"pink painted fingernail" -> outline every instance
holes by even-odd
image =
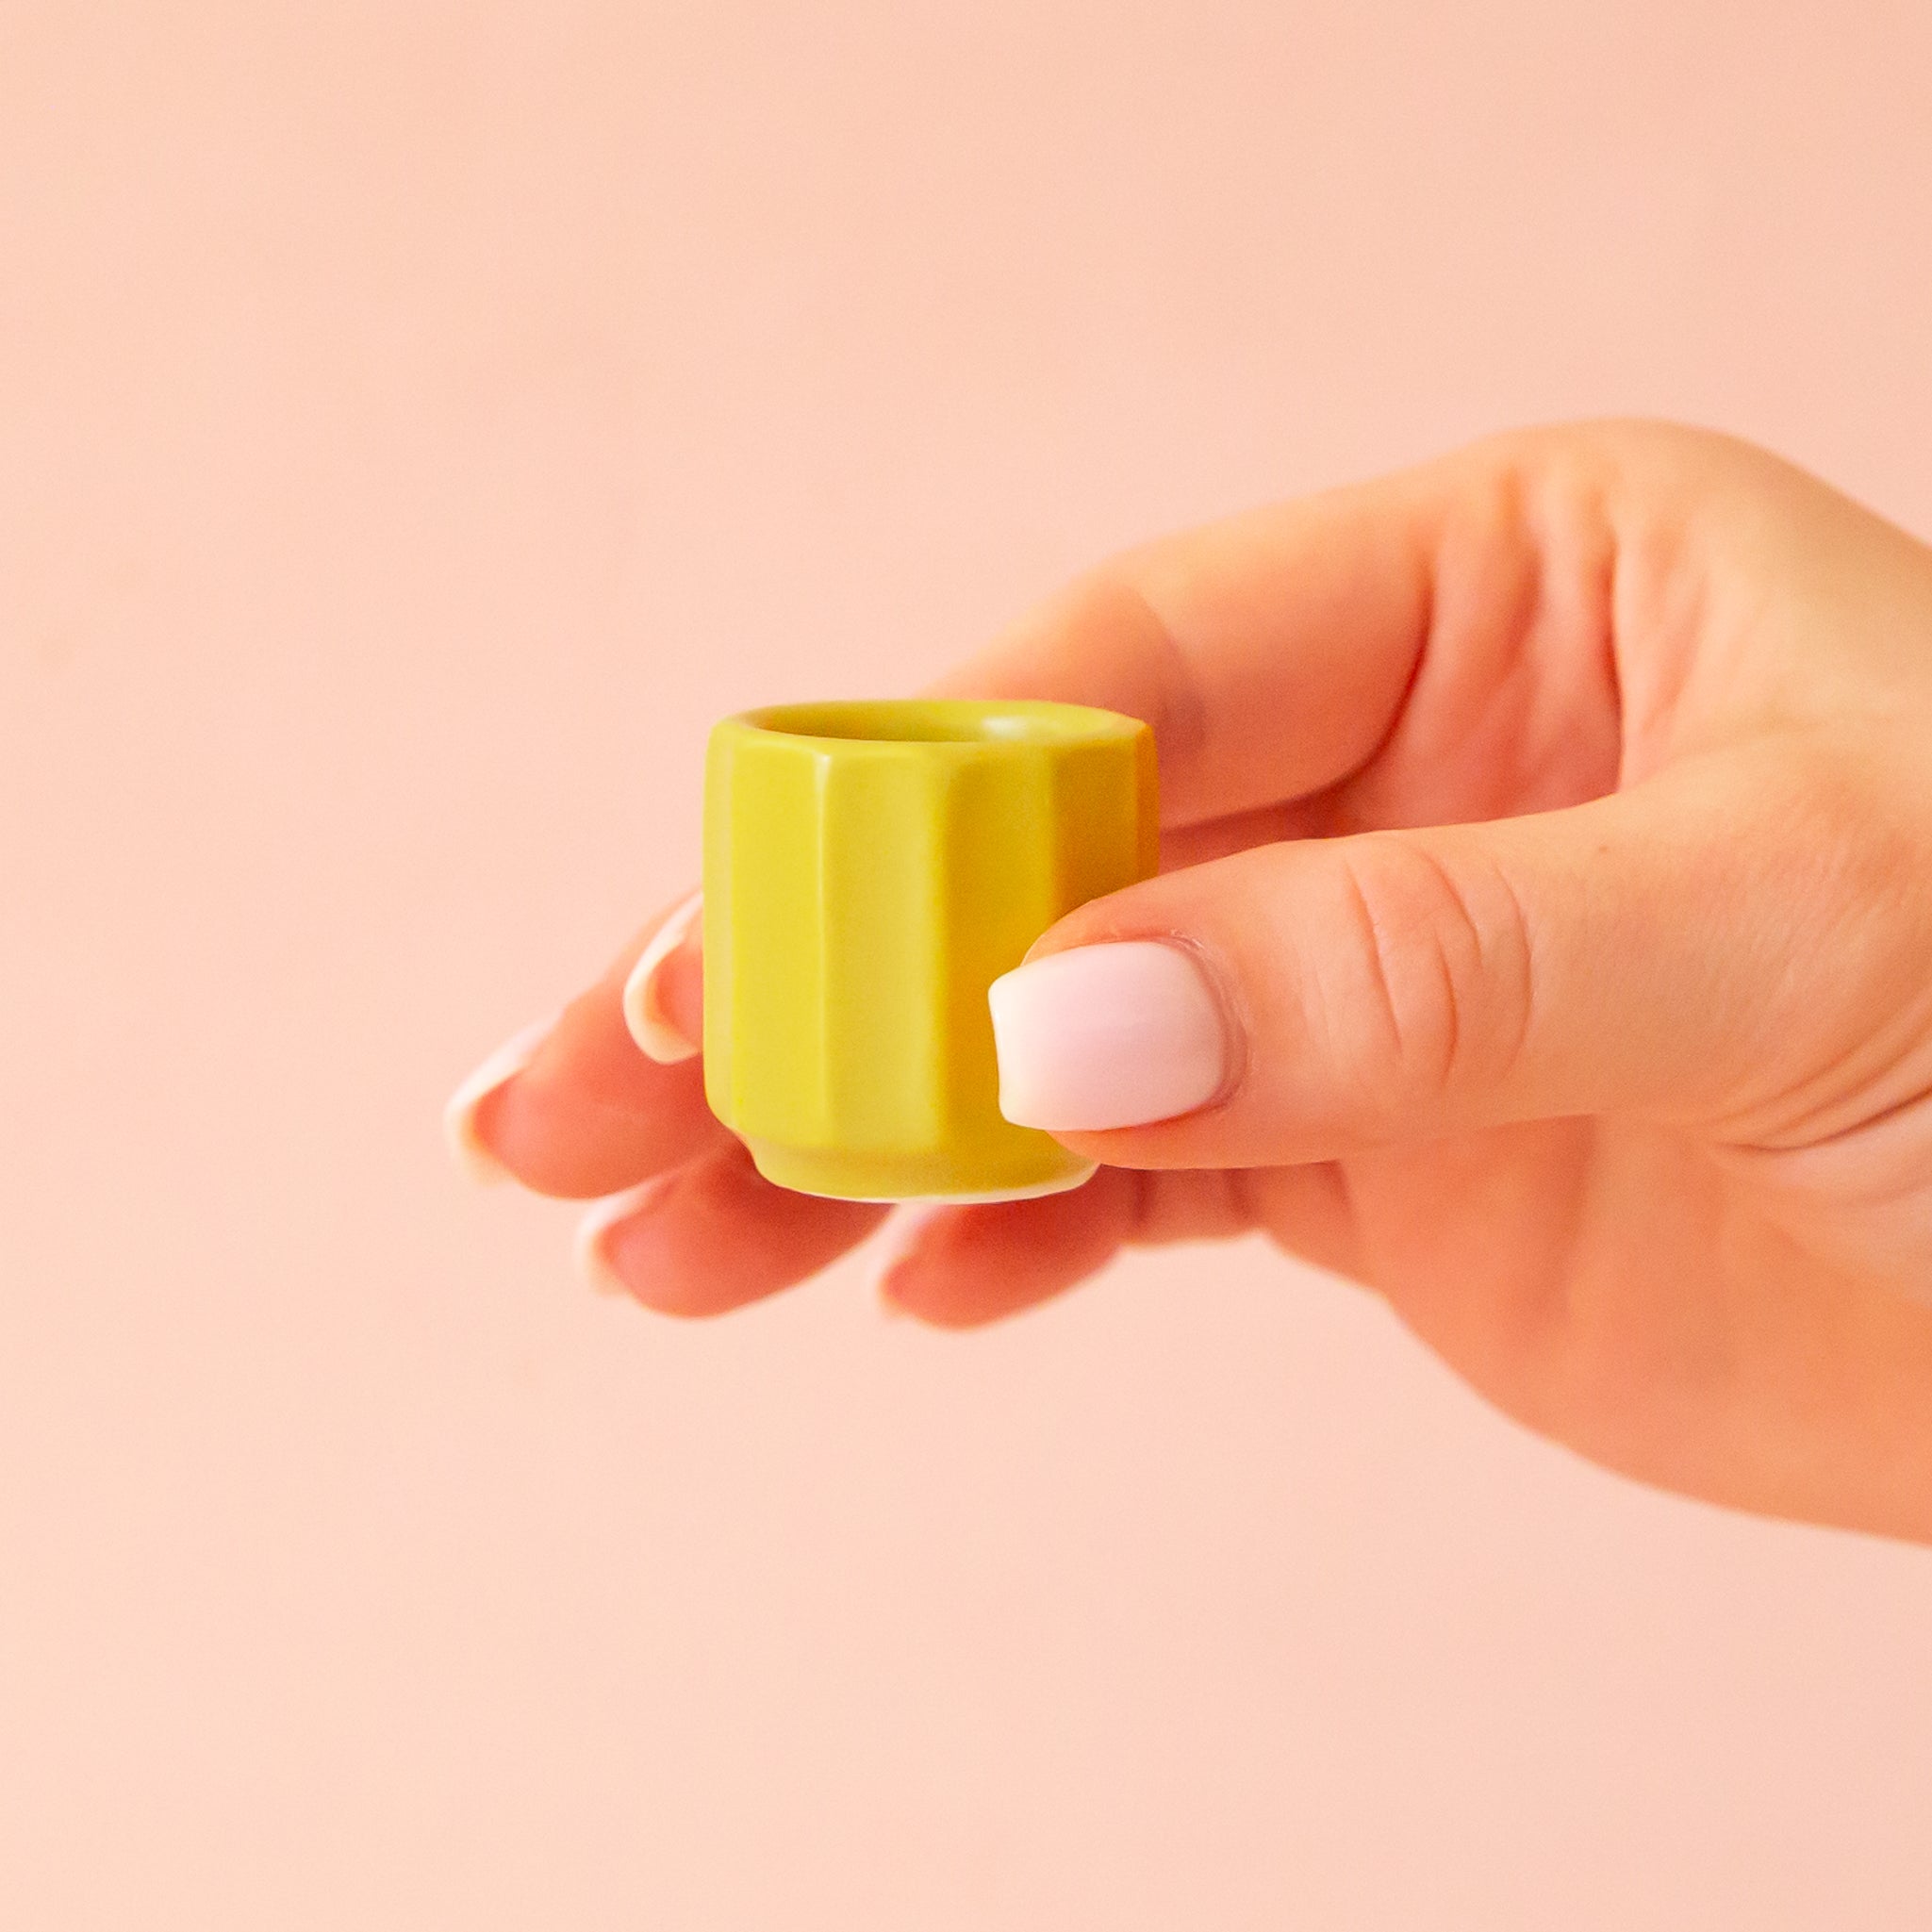
[[[906,1313],[891,1295],[892,1284],[917,1249],[929,1226],[949,1209],[944,1202],[913,1202],[900,1205],[884,1223],[868,1272],[869,1284],[882,1313],[897,1317]]]
[[[529,1066],[560,1020],[560,1011],[520,1031],[490,1055],[460,1084],[446,1105],[443,1115],[445,1134],[454,1159],[472,1179],[485,1185],[496,1185],[512,1178],[481,1138],[477,1129],[478,1114],[484,1102]]]
[[[580,1218],[574,1241],[575,1259],[580,1273],[597,1294],[617,1296],[630,1296],[633,1291],[618,1271],[609,1253],[609,1238],[617,1228],[643,1210],[665,1184],[665,1177],[659,1177],[594,1203]]]
[[[1185,1114],[1214,1098],[1226,1080],[1230,1047],[1219,1003],[1199,964],[1179,946],[1154,941],[1129,941],[1077,948],[1031,962],[995,981],[988,993],[998,1054],[1000,1111],[1013,1123],[1061,1132],[1089,1131],[1142,1125]]]
[[[636,1043],[651,1058],[663,1064],[675,1064],[695,1056],[702,1049],[680,1031],[665,1011],[660,995],[659,980],[662,964],[684,943],[702,909],[702,894],[694,892],[667,916],[639,957],[627,981],[622,1004],[627,1026]]]

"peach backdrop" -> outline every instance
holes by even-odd
[[[1162,526],[1392,464],[1517,420],[1627,409],[1703,419],[1764,438],[1932,531],[1932,17],[1923,4],[961,2],[6,3],[0,27],[0,1921],[25,1928],[1898,1928],[1932,1920],[1932,1556],[1718,1515],[1600,1476],[1491,1417],[1360,1295],[1245,1247],[1136,1260],[1082,1296],[975,1341],[881,1323],[851,1267],[739,1320],[693,1329],[594,1300],[570,1275],[562,1211],[473,1193],[444,1164],[437,1111],[471,1061],[568,988],[693,870],[702,730],[747,701],[902,688],[1098,553]]]

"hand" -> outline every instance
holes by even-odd
[[[1072,1195],[914,1216],[882,1291],[908,1313],[948,1327],[986,1322],[1068,1288],[1127,1245],[1266,1231],[1281,1247],[1377,1290],[1408,1326],[1499,1409],[1614,1470],[1732,1506],[1932,1541],[1932,553],[1819,484],[1746,446],[1677,429],[1616,424],[1508,437],[1406,474],[1161,540],[1103,566],[940,685],[949,695],[1058,698],[1115,707],[1154,724],[1166,817],[1163,875],[1071,914],[1004,985],[998,1032],[1008,1107],[1105,1164]],[[619,1197],[586,1223],[592,1270],[665,1312],[715,1313],[807,1278],[868,1233],[882,1210],[788,1195],[765,1183],[704,1105],[697,1062],[647,1059],[632,1041],[623,994],[657,924],[547,1032],[471,1080],[453,1116],[466,1146],[545,1194]],[[639,1033],[662,1055],[699,1036],[696,938],[670,928],[631,994]],[[1162,971],[1110,945],[1154,940]]]

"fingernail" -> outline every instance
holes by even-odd
[[[911,1203],[898,1208],[884,1223],[868,1273],[869,1286],[882,1313],[889,1317],[902,1316],[907,1311],[891,1295],[892,1282],[910,1260],[933,1221],[947,1210],[942,1202]]]
[[[577,1268],[595,1293],[605,1296],[629,1296],[633,1292],[617,1270],[608,1250],[609,1238],[617,1227],[642,1210],[662,1187],[663,1176],[596,1202],[580,1219],[573,1245]]]
[[[651,1058],[663,1064],[677,1064],[700,1052],[700,1046],[687,1038],[666,1015],[657,986],[660,966],[685,941],[702,907],[702,892],[695,892],[668,916],[640,955],[627,981],[622,1004],[627,1026],[637,1046]]]
[[[1229,1046],[1219,1003],[1198,963],[1178,945],[1136,940],[1078,948],[1030,962],[994,982],[988,994],[998,1054],[1000,1111],[1010,1122],[1058,1132],[1089,1131],[1142,1125],[1185,1114],[1214,1098],[1224,1083]]]
[[[474,1181],[485,1185],[496,1185],[513,1178],[481,1139],[477,1130],[477,1117],[483,1102],[528,1067],[561,1018],[560,1011],[520,1031],[498,1049],[471,1074],[453,1094],[444,1110],[444,1131],[454,1159]]]

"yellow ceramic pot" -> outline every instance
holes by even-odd
[[[711,1109],[747,1143],[761,1174],[792,1190],[855,1199],[1011,1198],[1076,1186],[1092,1168],[1045,1134],[1001,1117],[987,990],[1057,918],[1082,902],[1152,874],[1158,852],[1153,735],[1144,722],[1099,709],[1043,702],[914,701],[803,704],[755,711],[719,722],[709,740],[704,811],[704,1075]]]

